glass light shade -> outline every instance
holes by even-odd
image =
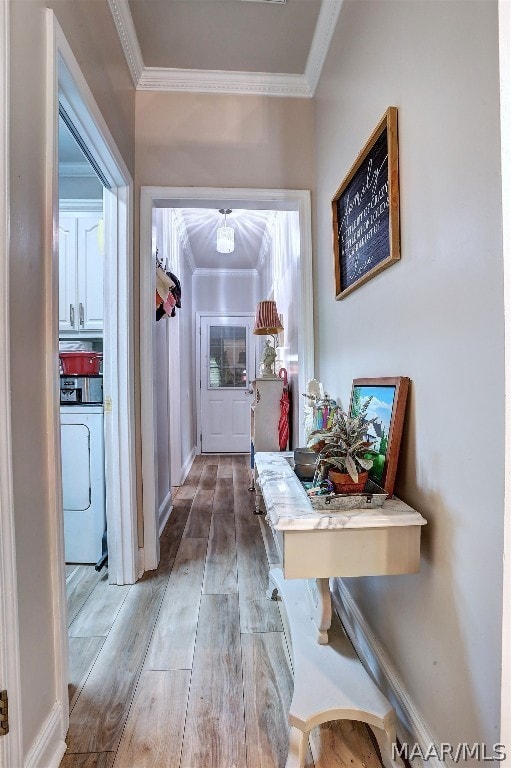
[[[258,303],[256,312],[255,323],[253,331],[254,335],[276,335],[284,330],[277,309],[276,302],[272,300],[266,300]]]
[[[234,250],[234,229],[228,226],[224,226],[217,229],[217,251],[220,253],[232,253]]]

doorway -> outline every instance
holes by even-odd
[[[252,340],[253,315],[233,316],[202,314],[197,325],[199,337],[196,344],[199,360],[196,367],[199,374],[197,398],[198,408],[198,453],[248,453],[250,449],[250,416],[251,394],[250,383],[254,377],[254,352]]]
[[[108,525],[109,579],[112,584],[133,584],[139,574],[135,488],[134,423],[132,297],[132,214],[133,182],[85,79],[52,11],[47,9],[48,51],[47,179],[48,212],[53,223],[47,271],[46,380],[53,383],[48,388],[48,479],[54,513],[51,532],[54,545],[52,580],[55,651],[58,674],[57,686],[59,711],[62,719],[61,730],[65,734],[68,722],[68,667],[63,518],[60,424],[60,378],[58,366],[59,306],[59,244],[58,239],[59,201],[58,176],[58,125],[59,107],[65,111],[87,151],[87,155],[104,181],[104,248],[106,256],[104,270],[104,294],[109,300],[105,301],[103,342],[104,430],[106,486],[106,514]]]
[[[312,294],[312,260],[310,192],[306,190],[274,190],[258,189],[141,187],[140,237],[140,327],[141,371],[141,424],[144,537],[144,555],[147,568],[155,568],[158,563],[159,539],[159,514],[157,478],[155,467],[154,325],[154,304],[156,259],[152,241],[154,211],[160,208],[172,209],[205,207],[211,209],[281,210],[295,212],[294,246],[297,257],[297,294],[293,297],[300,307],[300,317],[295,365],[298,392],[305,391],[306,382],[314,376],[314,352]],[[181,407],[186,409],[190,405],[182,388],[181,393]],[[246,308],[255,311],[255,302]],[[298,407],[302,409],[301,398],[297,397]],[[193,411],[197,416],[198,410],[196,402]],[[196,443],[195,452],[201,450]]]

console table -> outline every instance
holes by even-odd
[[[257,475],[256,510],[264,503],[267,518],[279,551],[282,567],[270,571],[268,596],[275,598],[279,594],[285,608],[293,656],[294,691],[289,714],[290,745],[286,768],[303,768],[309,731],[318,724],[336,719],[352,719],[366,722],[372,729],[379,744],[385,768],[402,768],[402,760],[392,756],[392,745],[395,741],[395,711],[360,663],[337,618],[333,623],[329,577],[405,574],[419,571],[420,557],[420,529],[427,522],[419,513],[395,498],[387,499],[381,508],[363,508],[346,511],[313,509],[305,490],[291,467],[288,453],[259,452],[254,455]]]

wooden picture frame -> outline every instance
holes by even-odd
[[[369,396],[373,398],[367,413],[368,419],[376,416],[378,421],[370,427],[367,438],[373,441],[373,449],[370,453],[374,461],[369,477],[391,496],[393,492],[397,468],[410,379],[406,377],[384,377],[380,378],[361,378],[353,380],[349,411],[350,417],[356,414]]]
[[[363,148],[332,199],[333,229],[333,242],[336,288],[336,300],[342,299],[376,275],[400,259],[397,107],[389,107]]]

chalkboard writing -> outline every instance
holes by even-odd
[[[388,119],[390,108],[369,141],[332,202],[334,225],[334,250],[336,259],[337,297],[341,297],[399,258],[398,247],[393,251],[394,239],[392,235],[392,214],[398,212],[397,199],[391,206],[391,194],[397,192],[397,139],[396,135],[395,154],[390,160],[395,167],[394,179],[389,171],[389,130]],[[393,182],[394,190],[390,188]]]

